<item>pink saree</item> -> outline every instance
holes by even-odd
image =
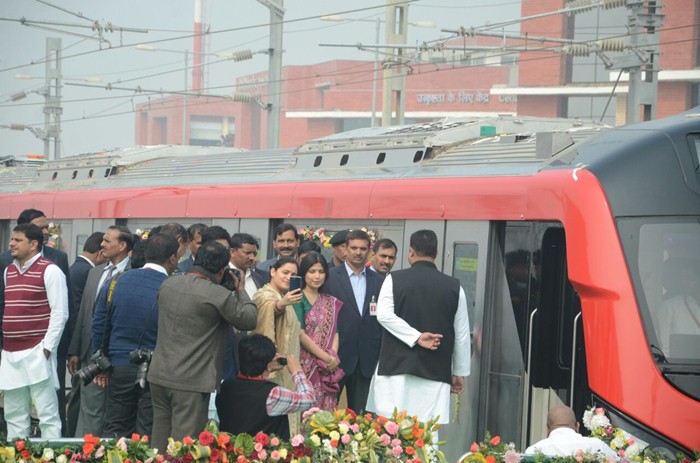
[[[320,293],[316,302],[305,315],[305,332],[320,348],[337,358],[337,353],[333,352],[332,347],[333,340],[337,330],[337,321],[339,312],[342,306],[342,302],[332,296]],[[337,394],[339,390],[339,381],[345,375],[340,368],[332,372],[325,368],[325,362],[317,358],[302,348],[300,354],[300,362],[304,372],[309,379],[313,386],[316,399],[315,406],[323,410],[334,410],[337,405]]]

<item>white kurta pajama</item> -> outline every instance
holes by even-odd
[[[8,428],[8,439],[25,437],[29,436],[30,418],[30,405],[33,400],[40,420],[40,426],[43,438],[61,438],[61,423],[58,411],[58,404],[55,390],[59,387],[57,372],[57,350],[68,316],[68,293],[64,274],[55,264],[47,265],[44,275],[44,284],[50,308],[50,319],[44,339],[32,348],[14,352],[2,351],[0,362],[0,389],[5,395],[4,410]],[[42,255],[38,253],[20,269],[16,260],[10,265],[15,265],[22,274]],[[45,356],[44,349],[52,352],[48,360]],[[7,268],[3,277],[7,284]]]
[[[398,375],[378,375],[376,370],[371,382],[367,406],[367,410],[386,416],[391,416],[395,408],[399,411],[405,410],[411,415],[417,416],[419,420],[424,422],[439,416],[438,423],[444,424],[449,423],[450,394],[451,384],[406,374]],[[410,347],[415,345],[421,333],[395,314],[392,278],[390,273],[386,278],[380,292],[377,307],[378,322],[389,332],[383,335],[393,335]],[[452,376],[468,376],[470,372],[471,344],[466,297],[462,288],[460,287],[458,306],[454,322],[455,338],[452,359]]]

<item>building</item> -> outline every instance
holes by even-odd
[[[424,122],[449,117],[504,114],[546,117],[573,117],[601,120],[611,125],[627,123],[625,111],[629,90],[626,74],[605,68],[605,62],[625,54],[645,53],[645,46],[630,50],[626,24],[631,10],[623,0],[607,0],[611,9],[594,8],[574,14],[542,15],[583,3],[560,0],[541,0],[536,2],[522,2],[521,17],[539,16],[520,23],[520,32],[507,38],[504,31],[493,28],[490,36],[469,34],[421,51],[418,59],[407,64],[405,123]],[[377,118],[381,118],[383,72],[380,68],[375,77],[374,61],[335,60],[311,65],[287,65],[283,69],[280,133],[280,147],[297,146],[308,140],[372,124],[373,106]],[[236,94],[252,97],[249,102],[236,102],[219,98],[170,96],[137,106],[136,144],[164,144],[227,145],[249,149],[265,148],[268,83],[266,71],[236,79]],[[659,41],[657,117],[663,117],[686,110],[700,103],[697,24],[700,17],[700,4],[692,0],[677,0],[664,6],[661,12],[664,16]],[[592,44],[603,51],[582,53],[581,44]]]

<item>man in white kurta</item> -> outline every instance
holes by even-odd
[[[464,387],[464,377],[468,376],[470,371],[470,335],[466,297],[464,291],[455,280],[458,290],[458,298],[454,297],[457,307],[452,309],[454,336],[452,352],[443,352],[442,356],[451,356],[451,366],[452,382],[448,383],[411,374],[381,374],[383,359],[386,363],[390,357],[383,340],[378,367],[372,379],[367,409],[389,417],[396,407],[399,411],[405,410],[411,415],[415,415],[423,422],[439,416],[438,422],[444,424],[449,422],[450,392],[461,393]],[[377,312],[378,321],[387,331],[384,336],[393,336],[410,349],[409,355],[416,356],[407,360],[420,362],[420,349],[438,351],[444,334],[426,331],[433,308],[428,303],[424,308],[427,322],[413,327],[397,314],[396,300],[395,287],[391,273],[385,279],[378,299]],[[452,279],[440,273],[433,264],[437,250],[437,237],[429,230],[420,230],[417,237],[412,236],[408,259],[413,268],[401,272],[421,271],[429,277],[417,279],[418,291],[428,294],[435,290],[434,284],[437,279]],[[425,238],[432,243],[425,251]]]
[[[30,428],[30,408],[33,400],[40,422],[42,438],[61,438],[61,427],[56,390],[59,386],[57,371],[57,350],[65,324],[68,319],[68,293],[64,274],[58,267],[43,257],[41,251],[43,239],[41,229],[33,225],[17,225],[13,232],[10,247],[14,262],[4,272],[6,308],[3,317],[3,347],[0,359],[0,388],[4,393],[4,413],[8,428],[8,439],[29,437]],[[23,294],[32,295],[25,300]]]

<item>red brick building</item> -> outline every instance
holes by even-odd
[[[443,49],[423,52],[420,61],[409,65],[406,81],[406,123],[429,121],[445,117],[515,113],[527,116],[600,118],[609,123],[624,124],[627,87],[624,77],[612,93],[618,71],[606,70],[599,56],[578,57],[560,53],[562,43],[509,38],[505,43],[496,37],[457,38]],[[298,146],[307,140],[371,125],[374,73],[374,62],[368,61],[337,60],[318,64],[283,67],[283,77],[279,147]],[[236,79],[236,92],[257,95],[258,101],[243,103],[211,98],[168,97],[139,106],[136,122],[136,144],[178,144],[217,145],[223,143],[242,148],[256,149],[265,147],[267,110],[263,109],[268,95],[267,71]],[[675,0],[666,4],[662,11],[665,17],[660,40],[661,48],[657,118],[677,113],[699,104],[698,24],[700,17],[700,4],[694,0]],[[558,14],[521,22],[520,36],[558,38],[585,41],[625,34],[626,7],[571,15]],[[521,17],[528,17],[566,8],[566,0],[522,1]],[[383,74],[380,68],[376,88],[376,115],[381,118],[382,84]],[[507,52],[508,47],[520,49],[518,55]],[[183,139],[183,116],[188,115]]]

